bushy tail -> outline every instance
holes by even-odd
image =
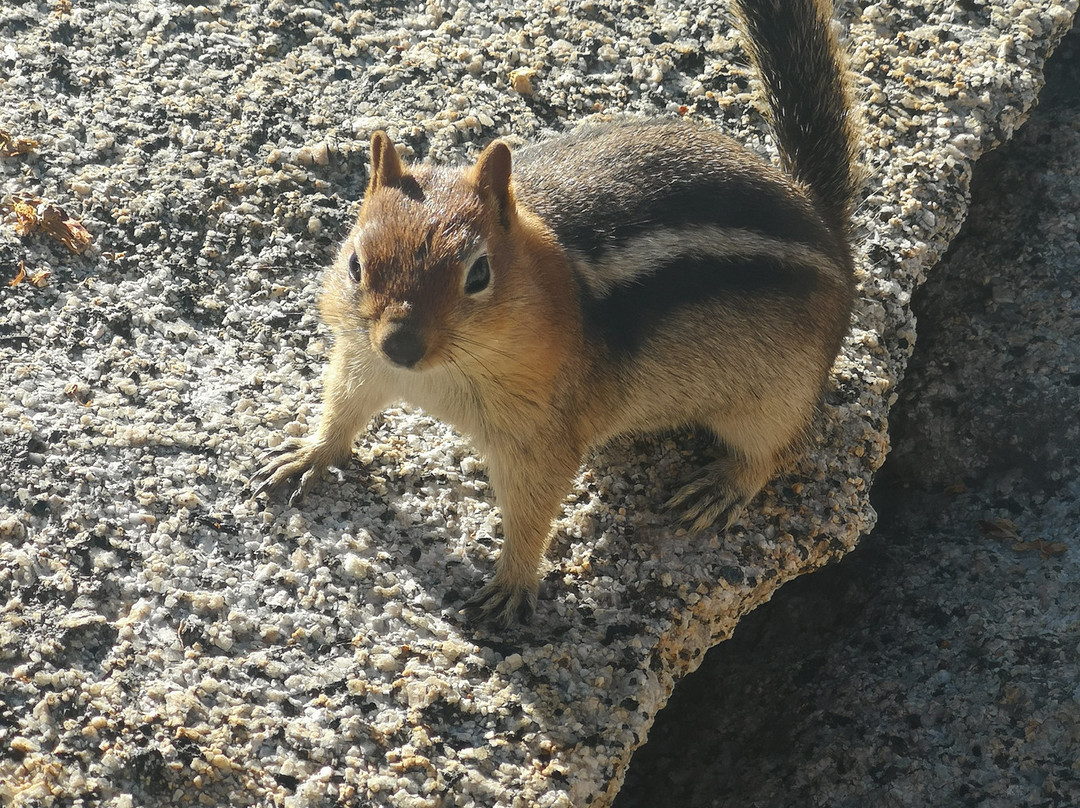
[[[859,178],[855,165],[855,128],[853,124],[846,62],[832,31],[833,12],[830,0],[735,0],[750,54],[764,86],[770,110],[771,121],[786,170],[808,188],[826,222],[837,234],[849,235],[851,213]]]

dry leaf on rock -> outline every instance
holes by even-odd
[[[83,225],[58,205],[46,202],[38,197],[29,195],[22,195],[13,198],[9,205],[15,214],[15,230],[18,235],[26,236],[40,229],[50,236],[60,241],[72,252],[78,254],[84,253],[92,244],[92,237]]]
[[[80,222],[69,215],[65,210],[54,204],[47,204],[40,212],[41,227],[47,234],[60,241],[72,252],[78,254],[84,253],[92,244],[92,238],[87,230]]]
[[[38,141],[26,138],[18,138],[13,136],[5,130],[0,129],[0,157],[9,157],[20,156],[31,152],[39,145]]]
[[[20,260],[19,265],[19,270],[16,276],[8,284],[9,287],[13,287],[18,285],[25,279],[26,275],[25,262]]]
[[[30,234],[38,227],[39,221],[37,206],[43,201],[36,197],[25,196],[14,198],[10,205],[16,217],[15,230],[18,235],[23,236]]]
[[[1045,561],[1053,556],[1064,554],[1068,549],[1068,545],[1063,542],[1049,542],[1042,538],[1031,541],[1023,541],[1017,542],[1012,545],[1012,549],[1018,552],[1034,551],[1038,552],[1041,559]]]

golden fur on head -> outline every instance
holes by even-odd
[[[452,420],[467,431],[485,432],[481,425],[506,420],[517,408],[550,398],[552,382],[581,330],[573,309],[557,302],[571,281],[565,259],[546,227],[528,213],[520,214],[513,199],[510,150],[498,140],[487,147],[474,165],[464,171],[403,166],[385,133],[373,136],[371,178],[358,220],[328,278],[320,303],[323,318],[349,349],[379,354],[386,332],[405,323],[425,345],[424,357],[412,368],[418,372],[445,363],[466,379],[475,399],[470,406],[483,408],[482,419],[464,412]],[[490,268],[490,286],[475,295],[464,292],[470,263],[485,256]],[[445,403],[417,393],[410,382],[397,380],[403,389],[387,390],[389,396],[407,398],[435,413],[446,411]]]

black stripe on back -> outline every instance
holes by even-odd
[[[671,183],[653,187],[646,181],[641,196],[618,199],[623,205],[595,205],[589,210],[575,210],[573,202],[563,205],[549,222],[563,244],[594,260],[610,249],[615,249],[647,232],[665,228],[683,228],[699,225],[745,230],[773,238],[807,244],[830,244],[830,236],[818,220],[776,186],[765,184],[728,182],[715,184],[693,183]]]
[[[660,324],[675,311],[694,304],[727,299],[737,305],[740,299],[757,298],[766,295],[783,298],[805,299],[818,287],[818,271],[812,267],[761,256],[751,257],[726,257],[675,256],[671,261],[635,281],[616,285],[601,296],[593,296],[584,282],[579,282],[583,321],[588,334],[602,341],[613,356],[627,356],[634,353]]]

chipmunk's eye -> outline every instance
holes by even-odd
[[[471,295],[481,292],[489,286],[491,277],[491,273],[487,255],[485,254],[474,260],[470,267],[466,276],[464,287],[465,293]]]
[[[355,283],[359,284],[362,277],[362,267],[357,253],[353,250],[348,260],[348,273],[351,280]]]

